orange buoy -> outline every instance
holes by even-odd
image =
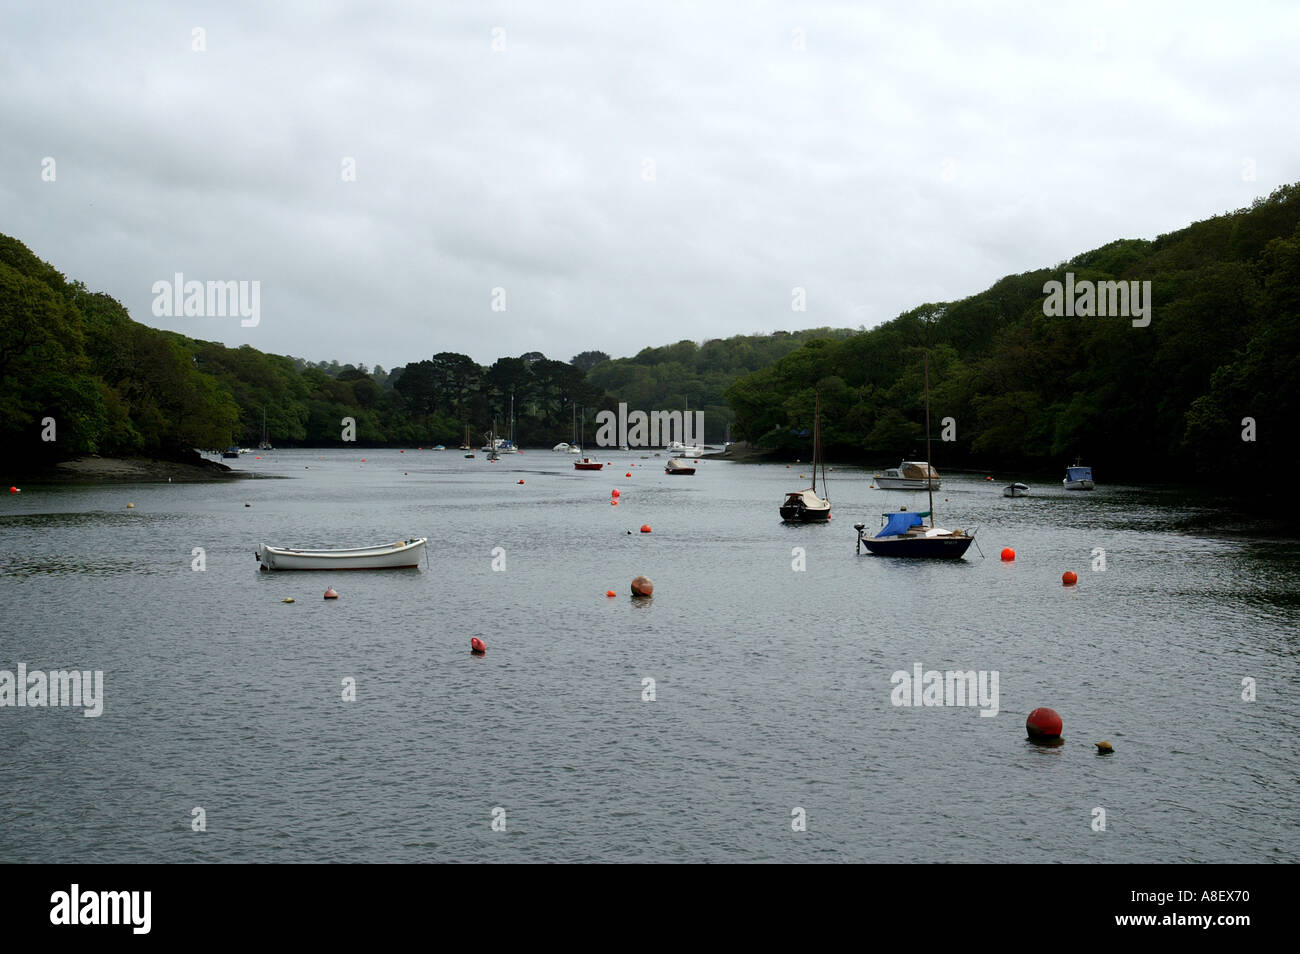
[[[616,592],[613,590],[606,590],[605,596],[611,598],[616,597]]]
[[[993,478],[990,476],[986,476],[986,481],[992,481]]]
[[[636,576],[631,583],[632,596],[647,597],[652,596],[654,587],[653,583],[648,577],[642,576]]]
[[[1015,560],[1016,556],[1014,549],[1007,547],[1002,549],[1001,554],[1001,560],[1005,562],[1011,562]]]
[[[1045,707],[1041,707],[1032,711],[1026,719],[1026,730],[1029,737],[1036,741],[1047,741],[1059,739],[1063,728],[1063,722],[1061,717],[1055,710]]]
[[[471,648],[472,654],[481,655],[485,653],[486,647],[483,641],[478,637],[473,637],[471,640]]]
[[[613,506],[618,506],[620,501],[616,498],[612,498],[610,502],[612,507]]]
[[[522,479],[521,478],[518,482],[519,485],[522,485],[526,482]]]
[[[650,525],[646,524],[643,524],[640,529],[640,533],[647,533],[647,534],[652,532]]]
[[[611,491],[611,497],[615,498],[619,498],[621,495],[620,491],[616,488]]]
[[[324,599],[339,599],[339,594],[332,587],[328,587],[324,593]]]
[[[1072,571],[1066,571],[1062,576],[1062,585],[1067,586],[1073,586],[1077,584],[1077,575]]]

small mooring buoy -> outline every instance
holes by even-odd
[[[1101,741],[1094,743],[1100,755],[1104,755],[1113,754],[1114,750],[1112,743],[1108,741]]]
[[[478,637],[472,637],[471,642],[471,652],[475,655],[483,655],[486,651],[485,643]]]
[[[649,524],[643,524],[640,529],[640,532],[644,534],[648,534],[652,532],[652,530]]]
[[[1016,554],[1013,548],[1007,547],[1001,551],[1001,560],[1005,562],[1013,562],[1016,558]]]
[[[653,595],[654,585],[652,581],[647,577],[643,576],[638,576],[633,579],[631,585],[632,595],[639,597],[649,597]]]
[[[324,599],[328,600],[333,599],[338,599],[340,594],[332,587],[328,587],[324,593]]]
[[[1072,571],[1065,571],[1062,576],[1062,585],[1067,587],[1076,585],[1078,581],[1077,575]]]

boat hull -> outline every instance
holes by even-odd
[[[1081,491],[1094,489],[1094,483],[1091,479],[1071,480],[1063,480],[1063,485],[1065,490],[1077,490]]]
[[[780,515],[785,522],[798,523],[821,523],[828,522],[831,517],[830,509],[818,510],[796,506],[780,506]]]
[[[587,460],[573,462],[575,470],[586,471],[600,471],[604,465],[600,462],[592,462]]]
[[[262,567],[267,570],[347,570],[398,569],[418,567],[428,538],[419,539],[372,547],[326,550],[310,550],[273,547],[264,544],[257,554]]]
[[[1006,497],[1023,497],[1028,495],[1030,488],[1026,485],[1017,483],[1005,487],[1002,494]]]
[[[933,478],[928,481],[924,478],[906,478],[875,475],[875,483],[879,489],[890,490],[910,490],[923,491],[929,489],[939,490],[941,485],[941,478]]]
[[[937,559],[961,559],[975,538],[970,536],[954,537],[927,537],[917,534],[909,534],[904,536],[879,538],[869,537],[862,537],[862,542],[868,551],[875,555],[897,557]]]

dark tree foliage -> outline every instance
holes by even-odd
[[[739,437],[791,456],[808,453],[809,439],[803,436],[814,393],[821,392],[827,452],[842,457],[894,462],[924,449],[923,355],[930,355],[932,423],[936,461],[983,468],[1053,468],[1080,455],[1103,474],[1167,478],[1261,472],[1284,458],[1289,425],[1300,409],[1300,185],[1291,185],[1245,208],[1148,241],[1121,239],[1053,268],[1007,277],[981,293],[959,302],[922,305],[872,330],[838,341],[814,341],[734,383],[725,391]],[[1138,328],[1126,317],[1050,317],[1044,313],[1045,282],[1063,281],[1069,271],[1076,282],[1151,281],[1151,324]],[[952,418],[956,441],[939,443],[944,418]]]

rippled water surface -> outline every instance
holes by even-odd
[[[784,492],[808,485],[794,467],[702,461],[695,477],[667,477],[659,460],[621,452],[602,473],[575,473],[569,456],[533,451],[500,462],[415,451],[283,451],[234,465],[268,478],[216,484],[30,487],[0,503],[0,670],[102,669],[105,711],[98,719],[71,708],[0,708],[0,861],[942,861],[1261,862],[1293,860],[1300,845],[1297,729],[1300,547],[1176,490],[1109,486],[1078,494],[1039,482],[1028,499],[1003,499],[998,482],[947,474],[935,505],[941,525],[978,529],[978,544],[961,563],[895,561],[855,553],[853,522],[878,526],[880,511],[903,503],[920,510],[924,496],[870,490],[869,473],[842,468],[830,476],[835,519],[828,526],[783,526],[776,513]],[[428,563],[417,572],[258,573],[258,545],[341,546],[429,536]],[[997,671],[999,708],[893,706],[892,673],[923,669]],[[1045,749],[1025,742],[1024,716],[1051,705],[1065,718],[1064,745]],[[655,580],[653,600],[632,601],[628,582],[640,573]],[[467,651],[475,633],[489,646],[482,659]],[[190,830],[194,807],[205,811],[207,831]],[[346,678],[356,679],[356,702],[341,699]],[[1105,738],[1117,751],[1102,758],[1091,743]],[[194,547],[204,547],[205,571],[192,570]],[[1243,679],[1255,680],[1257,699],[1243,701]],[[1078,587],[1061,587],[1065,569],[1079,573]]]

